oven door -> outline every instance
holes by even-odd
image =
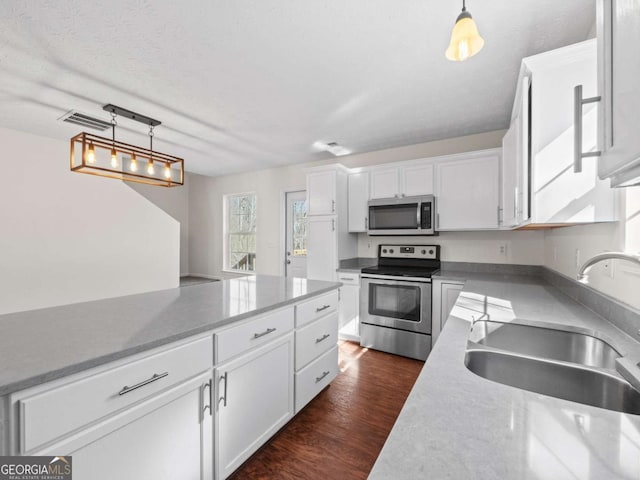
[[[395,277],[372,276],[362,275],[361,280],[360,315],[362,323],[427,334],[431,334],[431,284],[430,279],[399,280]]]

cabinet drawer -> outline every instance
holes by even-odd
[[[289,331],[293,330],[294,322],[294,311],[293,306],[285,309],[281,310],[258,317],[248,322],[232,328],[216,333],[216,350],[217,358],[216,363],[222,362],[252,348],[259,346]]]
[[[336,345],[338,337],[338,313],[334,312],[308,325],[296,332],[295,337],[296,341],[295,354],[295,369],[299,370],[320,355]]]
[[[26,453],[33,449],[122,409],[171,386],[212,368],[213,352],[212,337],[208,337],[163,351],[130,363],[106,370],[102,368],[97,373],[58,387],[23,398],[18,401],[21,425],[20,432],[20,453]]]
[[[332,349],[323,355],[300,371],[295,374],[295,394],[296,414],[338,375],[338,347],[336,344]]]
[[[351,285],[360,286],[360,274],[356,273],[346,272],[338,272],[338,281],[346,285]]]
[[[298,328],[334,311],[338,309],[338,291],[336,290],[329,293],[311,299],[296,306],[296,327]]]

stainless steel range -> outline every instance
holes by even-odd
[[[432,298],[431,275],[440,270],[440,247],[433,245],[380,245],[378,252],[378,266],[362,269],[360,303],[360,344],[365,347],[422,360],[426,360],[431,348],[431,312]]]

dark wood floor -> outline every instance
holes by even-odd
[[[233,474],[232,480],[255,479],[335,480],[366,479],[424,363],[419,361],[365,349],[354,343],[342,342],[340,346],[340,362],[341,374],[303,410],[261,449]]]

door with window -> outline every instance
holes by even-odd
[[[307,214],[308,208],[305,191],[286,192],[286,240],[285,263],[285,275],[295,277],[306,277],[307,273],[307,229],[308,223]]]

